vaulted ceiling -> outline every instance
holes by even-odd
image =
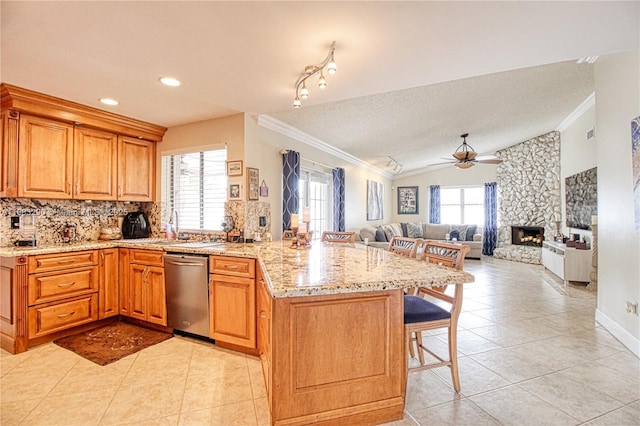
[[[1,1],[1,80],[5,82],[169,127],[243,112],[273,118],[377,167],[384,167],[388,155],[403,164],[403,172],[421,169],[452,153],[460,143],[459,134],[469,132],[469,143],[480,153],[488,153],[552,130],[593,92],[593,64],[576,64],[578,58],[635,49],[640,45],[640,2],[310,2],[186,2],[44,2]],[[299,109],[293,109],[294,83],[306,65],[320,63],[335,39],[338,73],[327,77],[328,87],[322,91],[310,84],[311,95]],[[167,74],[183,81],[178,88],[163,87],[157,79]],[[118,99],[118,107],[106,107],[96,101],[103,96]]]

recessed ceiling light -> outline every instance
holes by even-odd
[[[176,87],[181,85],[181,82],[178,80],[174,78],[170,77],[161,77],[160,80],[161,83],[168,86]]]
[[[104,104],[114,106],[119,104],[119,102],[117,100],[109,98],[100,98],[99,101]]]

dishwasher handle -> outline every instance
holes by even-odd
[[[183,266],[196,266],[200,267],[204,265],[203,264],[202,262],[182,262],[178,261],[166,260],[165,262],[172,265]]]

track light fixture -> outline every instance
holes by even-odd
[[[337,70],[337,66],[334,59],[335,41],[333,41],[327,57],[319,64],[306,66],[303,72],[296,82],[295,85],[295,98],[293,104],[294,108],[299,108],[301,105],[301,99],[307,99],[309,96],[309,91],[306,85],[306,80],[310,77],[319,73],[318,85],[320,89],[326,88],[327,84],[324,74],[324,70],[326,66],[326,72],[331,75],[335,74]]]

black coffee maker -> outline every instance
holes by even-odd
[[[122,234],[124,239],[143,238],[148,238],[150,234],[150,226],[148,218],[146,214],[142,212],[135,212],[133,213],[128,213],[124,218],[122,225]]]

